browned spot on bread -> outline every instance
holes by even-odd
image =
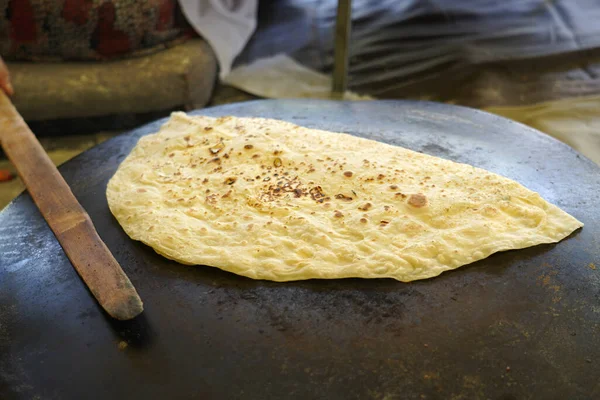
[[[348,177],[352,177],[353,176],[353,172],[351,171],[345,171],[344,174],[344,176]]]
[[[365,218],[361,218],[360,221],[362,223],[367,223],[367,219]]]
[[[318,201],[323,202],[323,197],[324,199],[325,195],[323,192],[321,187],[319,186],[315,186],[309,190],[309,194],[310,194],[312,199]]]
[[[372,206],[372,204],[370,203],[365,203],[365,204],[359,207],[358,209],[364,211],[365,211],[369,210]]]
[[[211,153],[212,154],[216,154],[220,152],[225,146],[222,141],[221,141],[214,146],[210,148],[209,149]]]
[[[244,146],[244,149],[253,149],[254,146],[250,144],[248,144]]]
[[[340,218],[344,216],[342,212],[338,211],[336,211],[334,215],[336,218]]]
[[[408,200],[408,204],[412,206],[417,208],[421,208],[427,205],[427,200],[426,196],[420,193],[416,194],[411,194]]]
[[[353,199],[352,197],[346,196],[343,194],[337,194],[336,193],[335,198],[338,199],[345,201],[352,201]]]

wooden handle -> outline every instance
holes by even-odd
[[[343,99],[347,87],[348,73],[349,51],[351,27],[352,9],[352,0],[338,0],[334,40],[334,64],[332,84],[332,91],[335,98]]]
[[[89,216],[76,199],[69,187],[36,138],[4,92],[0,91],[0,141],[5,153],[13,164],[38,208],[55,235],[75,269],[98,301],[108,314],[117,319],[124,320],[133,318],[143,311],[143,303],[127,276],[97,233]]]

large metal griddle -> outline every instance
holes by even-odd
[[[389,279],[367,280],[353,279],[280,283],[251,280],[213,268],[186,266],[167,260],[144,245],[129,239],[109,212],[105,196],[106,183],[141,136],[157,131],[164,119],[103,143],[61,166],[60,171],[90,215],[98,231],[136,287],[145,303],[145,313],[131,322],[117,322],[104,315],[76,273],[28,195],[23,193],[0,214],[0,399],[376,399],[600,399],[600,168],[567,146],[525,126],[483,112],[441,104],[404,101],[374,102],[278,101],[240,103],[202,110],[192,114],[272,117],[315,128],[345,132],[488,169],[518,181],[587,224],[561,243],[505,252],[426,281],[403,283]]]

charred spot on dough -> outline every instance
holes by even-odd
[[[278,157],[274,159],[273,164],[277,168],[282,166],[282,162],[281,158]]]
[[[213,128],[209,126],[205,127],[204,126],[204,131],[211,131]]]
[[[223,182],[228,185],[233,185],[237,180],[237,178],[235,177],[229,177]]]
[[[387,226],[389,223],[389,221],[385,220],[381,220],[380,222],[380,226],[383,227]]]
[[[254,148],[254,146],[250,144],[246,144],[244,147],[244,149],[245,149],[249,150]]]
[[[349,196],[344,196],[346,195],[339,193],[341,194],[336,194],[335,197],[337,199],[345,201],[352,201],[353,199],[353,198]]]
[[[324,199],[326,196],[323,192],[322,188],[319,186],[315,186],[309,190],[309,193],[312,199],[314,200],[322,203]]]
[[[361,218],[360,221],[362,223],[367,223],[368,222],[366,218]]]
[[[225,145],[221,139],[218,143],[211,147],[209,149],[211,153],[212,154],[216,154],[220,152],[221,150],[225,148]]]
[[[343,213],[339,211],[335,211],[334,216],[337,218],[341,218],[345,215]]]
[[[398,189],[398,186],[396,185],[391,185],[389,188],[392,190],[394,190]]]
[[[372,206],[372,204],[368,202],[358,208],[359,210],[364,211],[368,211]]]
[[[395,193],[395,197],[402,197],[400,198],[405,199],[407,196],[404,194],[400,192],[396,192],[398,193]]]
[[[351,177],[353,176],[353,172],[351,171],[346,171],[342,174],[347,177]]]
[[[421,208],[427,205],[427,200],[426,196],[420,193],[416,193],[418,194],[411,194],[409,198],[407,202],[408,202],[408,204],[416,208]]]

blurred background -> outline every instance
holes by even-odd
[[[260,98],[330,98],[338,0],[0,0],[0,54],[7,63],[15,93],[12,100],[57,165],[101,142],[137,126],[168,115],[175,110],[186,110]],[[401,99],[430,100],[478,108],[521,122],[559,139],[600,165],[600,1],[588,0],[352,0],[351,12],[352,30],[349,45],[349,67],[346,100]],[[4,154],[0,154],[0,209],[24,189]]]

